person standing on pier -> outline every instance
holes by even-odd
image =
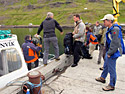
[[[91,29],[88,27],[86,27],[86,34],[87,38],[86,36],[87,40],[87,43],[86,41],[85,46],[89,45],[89,53],[92,57],[93,50],[94,51],[97,44],[98,44],[97,37],[93,34]]]
[[[74,46],[74,52],[73,57],[74,55],[74,61],[71,67],[73,67],[77,66],[80,59],[82,53],[81,52],[81,48],[85,39],[85,29],[86,29],[85,25],[81,19],[80,20],[80,16],[81,15],[77,14],[73,16],[75,27],[73,33],[73,38],[75,39]]]
[[[104,21],[104,25],[107,27],[108,27],[106,34],[106,52],[104,64],[103,68],[104,68],[102,73],[100,77],[95,79],[95,80],[99,82],[104,83],[107,81],[105,80],[109,72],[110,76],[110,82],[108,86],[101,88],[105,91],[107,91],[114,90],[115,88],[117,74],[116,76],[116,61],[118,58],[118,57],[122,55],[123,48],[122,50],[122,48],[124,44],[123,43],[121,28],[118,24],[113,24],[114,20],[114,18],[112,14],[109,14],[105,15],[103,19],[100,19]]]
[[[101,62],[102,56],[104,61],[105,53],[106,53],[105,48],[105,42],[106,40],[105,35],[107,28],[104,26],[103,25],[98,34],[98,36],[101,38],[98,39],[100,50],[99,48],[99,52],[97,64],[100,64]],[[103,70],[103,68],[99,68],[102,70]]]
[[[28,70],[31,70],[31,63],[34,62],[36,68],[37,67],[38,67],[39,64],[37,52],[41,50],[42,46],[43,45],[37,46],[36,46],[32,43],[31,39],[31,35],[26,35],[25,38],[25,43],[22,44],[22,48],[24,56],[25,61],[27,64]]]
[[[48,12],[47,15],[46,19],[42,22],[40,26],[36,35],[36,36],[39,35],[43,28],[44,31],[43,32],[44,49],[43,64],[46,65],[47,65],[48,56],[49,52],[50,43],[52,43],[54,47],[55,53],[55,60],[60,60],[59,55],[59,51],[58,42],[55,32],[55,28],[57,28],[60,32],[62,36],[63,32],[63,31],[61,27],[58,22],[54,19],[53,18],[54,16],[52,12]]]
[[[98,21],[96,21],[96,23],[93,29],[93,34],[97,37],[99,32],[102,27]],[[98,45],[97,43],[95,50],[98,50]]]

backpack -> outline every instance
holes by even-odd
[[[42,39],[40,35],[36,36],[38,37],[34,36],[33,35],[32,41],[34,44],[34,45],[38,46],[42,44]]]
[[[69,55],[72,54],[73,54],[73,36],[72,38],[73,34],[70,32],[66,34],[64,38],[64,53]]]
[[[35,46],[38,46],[42,44],[42,38],[39,34],[36,38],[35,34],[32,39],[32,41]],[[42,49],[37,53],[39,57],[39,58],[43,58],[43,56]]]
[[[119,36],[117,37],[121,38],[121,42],[122,50],[122,54],[125,54],[125,48],[123,39],[122,34],[122,27],[120,25],[116,24],[115,23],[111,29],[115,28],[113,27],[118,27],[119,29]]]
[[[122,35],[122,27],[117,24],[113,25],[119,27],[120,31],[119,34],[120,32],[119,36],[121,39],[121,43],[122,49],[122,51],[123,49],[122,54],[125,54],[125,47]]]
[[[82,54],[82,58],[91,59],[92,59],[91,54],[90,56],[89,51],[85,45],[83,44],[80,49]]]

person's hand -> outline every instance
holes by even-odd
[[[35,34],[35,37],[39,36],[37,35],[39,34]]]
[[[40,45],[38,46],[42,48],[42,45]]]
[[[73,36],[75,33],[76,32],[72,32]]]
[[[109,57],[110,59],[110,55],[106,55]]]
[[[86,46],[87,46],[87,43],[83,44]]]
[[[60,32],[61,35],[63,35],[63,32]]]

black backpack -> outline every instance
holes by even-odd
[[[73,54],[73,36],[72,38],[73,35],[70,31],[68,34],[67,32],[64,38],[64,45],[65,49],[64,47],[64,53],[69,55]]]
[[[89,48],[88,48],[83,44],[80,49],[81,49],[82,57],[82,58],[91,59],[92,59],[91,55],[89,53]]]

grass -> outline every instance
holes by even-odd
[[[73,25],[73,20],[72,18],[73,14],[79,14],[81,15],[81,19],[85,22],[95,23],[98,19],[98,22],[104,15],[108,13],[112,14],[112,3],[107,0],[102,0],[104,1],[103,3],[101,2],[91,3],[87,1],[89,0],[51,0],[46,2],[45,0],[44,1],[43,3],[38,3],[38,0],[21,0],[21,2],[16,3],[13,5],[6,6],[5,8],[0,7],[1,12],[0,17],[3,16],[7,19],[0,19],[0,24],[9,25],[28,25],[29,23],[33,23],[34,25],[38,25],[46,18],[46,14],[49,10],[50,11],[54,13],[54,19],[55,19],[62,25]],[[125,23],[125,4],[121,3],[120,4],[120,17],[118,18],[120,23]],[[56,6],[49,5],[56,2],[60,2],[65,3],[56,7]],[[27,8],[28,5],[32,5],[36,7],[41,6],[42,6],[42,8],[30,9]],[[65,4],[66,1],[73,1],[73,3],[69,4]],[[87,10],[83,9],[86,8],[87,8]]]

